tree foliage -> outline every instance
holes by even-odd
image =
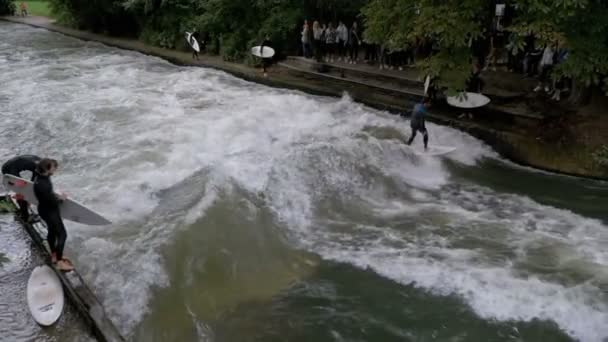
[[[14,2],[11,0],[0,0],[0,15],[14,15],[15,13],[16,8]]]
[[[496,1],[476,0],[49,0],[54,14],[63,22],[78,28],[113,34],[137,36],[148,43],[170,48],[184,47],[183,31],[196,30],[208,36],[211,49],[220,52],[226,59],[240,60],[250,47],[268,35],[278,51],[293,51],[299,46],[299,33],[303,19],[320,20],[324,22],[341,20],[349,24],[359,16],[364,21],[364,40],[393,49],[401,49],[422,42],[432,42],[434,53],[420,62],[420,66],[441,85],[462,90],[471,72],[471,43],[487,38],[494,18]],[[586,84],[608,84],[608,0],[505,0],[507,4],[517,6],[516,20],[506,29],[514,33],[512,46],[523,48],[523,38],[532,31],[541,42],[561,41],[570,51],[569,58],[555,70],[555,75],[570,77]],[[11,5],[12,1],[0,0],[0,11]]]
[[[136,35],[148,43],[169,48],[184,47],[183,31],[197,31],[209,39],[210,48],[222,54],[226,59],[233,60],[242,59],[250,47],[268,35],[277,51],[287,51],[299,45],[299,30],[304,19],[322,18],[324,20],[355,20],[365,0],[191,0],[50,0],[54,14],[64,23],[78,28],[111,33]]]
[[[101,32],[113,35],[135,35],[139,33],[139,28],[134,16],[124,6],[122,1],[116,0],[50,0],[49,2],[52,13],[57,17],[59,21],[80,29],[90,30],[94,32]]]
[[[471,71],[470,64],[472,53],[468,42],[488,35],[495,12],[493,1],[475,0],[371,0],[361,11],[366,25],[365,36],[369,41],[393,47],[403,47],[422,39],[432,39],[439,51],[422,62],[421,66],[430,74],[437,77],[438,82],[453,89],[462,89]],[[515,33],[513,45],[523,48],[523,37],[532,31],[541,42],[561,41],[569,50],[569,58],[555,70],[555,75],[570,77],[588,84],[608,83],[606,77],[608,73],[608,1],[600,0],[508,0],[508,5],[514,5],[518,8],[516,21],[506,29]]]

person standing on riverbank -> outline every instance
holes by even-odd
[[[37,175],[34,185],[34,192],[38,200],[38,213],[47,225],[48,233],[47,239],[52,257],[52,262],[56,264],[58,269],[62,271],[70,271],[74,269],[71,261],[63,256],[63,252],[67,236],[66,230],[62,220],[59,205],[68,198],[64,195],[57,195],[54,191],[51,177],[57,169],[58,163],[55,159],[45,159],[40,160],[36,168]]]
[[[337,33],[333,25],[334,24],[330,22],[326,31],[326,48],[327,56],[326,61],[329,62],[333,62],[335,57]]]
[[[200,42],[200,36],[198,32],[199,31],[194,30],[193,31],[190,37],[190,42],[191,46],[193,45],[195,41],[198,43]],[[200,60],[199,59],[199,53],[193,47],[192,49],[192,59]],[[199,47],[200,49],[200,45],[199,43]]]
[[[24,17],[28,16],[27,4],[25,2],[21,2],[19,6],[20,8],[20,13],[22,17]]]
[[[358,29],[357,22],[353,22],[353,24],[349,32],[348,46],[349,48],[349,64],[357,64],[359,52],[360,41]]]
[[[12,175],[21,178],[21,172],[28,171],[32,173],[31,179],[34,180],[37,165],[41,158],[34,155],[20,155],[22,156],[17,156],[9,160],[3,164],[1,170],[3,175]],[[24,199],[22,195],[16,195],[16,198],[19,209],[19,215],[25,222],[29,222],[30,217],[29,212],[29,203]]]
[[[307,20],[305,20],[301,34],[301,39],[303,51],[303,56],[306,58],[310,58],[311,56],[310,48],[311,44],[311,29],[309,25]]]
[[[416,136],[418,131],[423,134],[424,146],[425,150],[429,149],[428,148],[428,133],[425,124],[427,109],[430,105],[430,98],[426,97],[423,102],[415,105],[412,112],[410,123],[411,131],[411,135],[407,143],[409,145],[411,145]]]
[[[318,21],[314,21],[313,26],[313,52],[315,59],[317,62],[321,62],[322,54],[323,56],[323,43],[322,39],[323,35],[323,29]]]
[[[267,34],[264,39],[260,45],[260,54],[263,55],[264,49],[264,47],[270,47],[271,43],[270,38]],[[262,58],[262,62],[261,60],[263,71],[263,76],[267,78],[267,68],[271,58]]]
[[[348,28],[346,27],[342,21],[340,21],[337,30],[337,38],[338,60],[341,61],[346,61],[346,47],[348,42],[349,34]]]

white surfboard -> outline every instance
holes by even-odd
[[[196,52],[200,52],[200,47],[198,41],[195,39],[197,38],[192,37],[192,33],[188,32],[185,32],[186,39],[188,43]]]
[[[109,225],[111,222],[99,214],[72,199],[69,198],[60,204],[61,215],[64,219],[88,225]],[[12,175],[3,175],[3,183],[6,189],[22,195],[24,196],[26,201],[33,205],[39,204],[34,192],[32,182]]]
[[[45,326],[49,326],[55,323],[61,315],[64,305],[64,295],[62,285],[54,270],[46,265],[35,267],[29,278],[27,286],[27,303],[34,320],[41,325]]]
[[[425,79],[424,86],[424,92],[425,96],[428,95],[428,91],[430,84],[430,77],[428,74]]]
[[[455,96],[451,96],[446,99],[448,104],[455,107],[462,108],[476,108],[484,106],[488,104],[490,100],[487,96],[477,93],[466,92],[462,92]]]
[[[424,147],[416,148],[409,146],[412,150],[415,155],[420,156],[441,156],[455,151],[457,149],[454,147],[436,145],[434,146],[429,146],[427,150],[424,150]]]
[[[264,46],[263,51],[260,51],[261,47],[262,46],[254,46],[251,50],[251,54],[258,57],[263,58],[270,58],[274,56],[276,51],[272,48],[268,46]]]

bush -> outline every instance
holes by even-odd
[[[0,0],[0,15],[14,15],[16,10],[16,7],[12,0]]]
[[[593,159],[596,164],[602,167],[608,168],[608,145],[603,145],[596,151],[592,154]]]

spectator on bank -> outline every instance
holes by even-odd
[[[322,57],[323,52],[322,51],[322,40],[323,30],[319,22],[318,21],[314,21],[313,26],[313,50],[316,62],[320,62]]]
[[[341,61],[346,61],[346,47],[348,42],[349,34],[348,29],[341,20],[336,30],[337,32],[337,42],[336,40],[337,46],[338,60]]]
[[[523,73],[524,50],[520,49],[516,46],[515,41],[516,33],[509,33],[508,43],[506,49],[508,56],[507,65],[508,71],[514,72]]]
[[[360,40],[359,35],[357,22],[353,22],[352,26],[349,32],[348,46],[349,48],[349,64],[357,64],[358,59],[359,51]]]
[[[413,65],[415,64],[416,56],[416,46],[411,44],[406,47],[406,48],[404,52],[404,65],[407,66]]]
[[[377,52],[378,48],[376,44],[368,42],[369,41],[364,40],[365,48],[365,56],[364,61],[369,64],[374,64],[377,60]]]
[[[379,53],[378,52],[379,69],[381,70],[385,69],[387,70],[392,69],[391,52],[386,43],[381,45],[380,45],[378,49]]]
[[[496,71],[496,67],[504,55],[505,45],[505,33],[500,21],[500,17],[498,17],[495,22],[493,31],[490,38],[490,54],[488,58],[488,65],[493,69],[491,70]]]
[[[474,60],[472,64],[472,73],[470,77],[467,82],[466,91],[474,93],[482,93],[484,85],[484,83],[481,77],[481,73],[482,69],[477,60]]]
[[[307,20],[305,20],[301,34],[301,39],[303,51],[303,55],[306,59],[311,57],[311,43],[310,36],[311,30],[310,28]]]
[[[27,4],[26,3],[22,1],[19,6],[20,8],[20,13],[22,17],[28,16]]]
[[[555,52],[556,46],[553,44],[548,44],[543,51],[542,58],[541,58],[539,67],[540,69],[540,75],[539,82],[536,88],[534,88],[534,92],[537,92],[544,88],[545,92],[550,92],[549,84],[549,80],[552,69],[553,69]]]
[[[550,99],[557,101],[561,101],[561,93],[569,90],[568,86],[571,80],[561,75],[558,79],[554,80],[554,86],[553,84],[554,91],[553,95]],[[555,65],[557,66],[565,62],[568,58],[569,54],[569,50],[561,42],[556,53],[555,61],[556,61]]]
[[[538,72],[538,68],[540,60],[542,56],[543,51],[536,46],[536,40],[533,34],[531,33],[525,38],[524,53],[524,73],[530,77],[535,76]]]
[[[334,62],[334,61],[336,57],[336,51],[337,33],[336,29],[334,27],[333,23],[330,22],[326,31],[326,51],[327,55],[326,60],[328,62]]]

